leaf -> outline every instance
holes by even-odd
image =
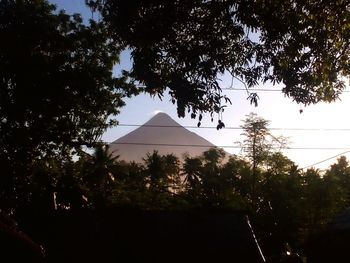
[[[250,93],[247,99],[248,101],[249,99],[251,106],[253,103],[256,108],[258,105],[259,95],[258,97],[257,93]]]

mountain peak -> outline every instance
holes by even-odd
[[[120,160],[141,162],[147,153],[151,153],[155,150],[159,152],[159,154],[174,154],[180,158],[186,153],[190,156],[198,156],[215,145],[195,133],[188,130],[174,120],[167,114],[161,111],[141,126],[129,133],[111,143],[110,148],[111,152],[116,155],[120,155]]]
[[[182,126],[174,120],[167,114],[163,112],[160,112],[155,115],[142,126],[146,126]]]

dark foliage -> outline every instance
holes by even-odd
[[[89,252],[83,255],[88,259],[94,248],[94,240],[115,241],[115,235],[122,233],[127,240],[129,230],[149,236],[153,233],[137,227],[137,216],[147,221],[142,215],[134,215],[136,221],[121,219],[118,233],[104,227],[109,214],[103,211],[122,208],[158,211],[188,211],[196,209],[215,211],[231,211],[243,210],[251,216],[259,241],[269,260],[276,262],[299,260],[296,251],[301,252],[306,240],[317,234],[340,212],[350,205],[350,169],[345,157],[341,158],[323,174],[314,168],[303,172],[291,161],[280,153],[272,150],[266,121],[249,115],[243,126],[247,140],[243,142],[247,159],[234,156],[225,159],[224,151],[214,149],[204,152],[202,156],[185,158],[183,168],[175,156],[150,153],[141,164],[123,162],[111,156],[107,148],[97,142],[104,130],[115,122],[108,119],[124,105],[123,99],[139,92],[132,83],[137,80],[149,94],[161,96],[168,88],[173,103],[177,103],[178,115],[183,117],[187,111],[201,122],[203,112],[220,113],[229,101],[221,92],[218,77],[227,72],[245,83],[248,88],[267,81],[285,84],[284,92],[300,103],[306,104],[334,100],[345,87],[341,77],[349,75],[349,38],[348,3],[344,1],[194,1],[137,1],[88,1],[91,6],[100,10],[103,18],[101,22],[91,21],[86,26],[79,15],[70,16],[57,11],[44,0],[2,0],[0,4],[0,176],[0,208],[13,214],[29,232],[30,236],[46,245],[52,261],[66,258],[78,248]],[[214,248],[215,244],[203,244],[191,250],[190,245],[205,238],[216,240],[223,250],[232,240],[219,227],[221,220],[210,219],[214,231],[203,238],[200,228],[191,233],[192,239],[183,241],[181,235],[157,248],[145,239],[138,245],[143,253],[153,251],[171,253],[171,247],[181,241],[185,244],[184,251],[205,251],[199,256],[205,259],[216,256],[207,247]],[[133,69],[116,79],[112,74],[113,66],[118,63],[119,53],[126,48],[132,49]],[[101,243],[98,252],[116,258],[111,243]],[[80,211],[87,211],[91,224],[81,224]],[[82,151],[83,146],[95,146],[95,155],[89,155]],[[257,94],[251,93],[247,99],[256,106],[258,99]],[[179,217],[164,213],[159,218],[172,220]],[[217,231],[225,237],[226,243],[216,239]],[[117,240],[119,252],[126,248],[121,240]],[[193,226],[200,224],[201,218],[191,218]],[[83,231],[92,226],[103,232],[91,230],[92,234]],[[217,128],[223,128],[224,124],[220,119]],[[39,225],[46,220],[53,225]],[[61,217],[66,212],[73,217]],[[63,251],[53,250],[62,245]],[[171,234],[182,228],[181,224]]]
[[[24,188],[18,188],[29,183],[29,174],[34,160],[59,154],[63,156],[84,145],[91,147],[113,121],[108,122],[108,116],[119,113],[118,108],[124,105],[123,97],[128,96],[133,92],[132,85],[128,84],[126,77],[116,78],[112,77],[112,69],[119,57],[120,47],[108,37],[107,31],[102,25],[91,20],[89,25],[84,25],[79,14],[69,16],[62,12],[56,13],[54,7],[43,0],[27,1],[4,0],[0,2],[0,130],[0,163],[2,170],[0,194],[2,208],[9,204],[12,208],[16,199],[28,199],[28,191]]]
[[[236,261],[262,262],[247,224],[243,213],[237,212],[195,211],[188,212],[184,211],[145,211],[114,209],[105,209],[97,212],[88,210],[72,211],[60,211],[50,215],[34,214],[29,211],[21,213],[25,217],[24,224],[27,231],[35,233],[35,238],[43,244],[47,251],[46,262],[164,262],[203,262],[224,261],[230,258]]]
[[[162,0],[143,1],[139,0],[124,1],[114,0],[86,0],[91,7],[100,11],[104,21],[113,33],[113,37],[132,51],[133,67],[129,75],[145,86],[146,91],[161,96],[167,87],[178,108],[178,116],[184,116],[186,109],[193,112],[221,112],[223,103],[228,102],[226,97],[222,95],[219,83],[220,75],[230,73],[232,77],[243,82],[247,89],[264,82],[280,83],[284,85],[283,92],[299,103],[308,104],[324,101],[333,101],[345,87],[342,77],[349,77],[349,18],[348,13],[349,5],[348,1],[300,1],[296,0],[268,1],[264,0],[252,1],[243,1],[227,0],[223,1],[185,0],[168,1]],[[257,105],[257,95],[253,92],[249,97],[250,102]]]
[[[100,239],[108,238],[107,232],[84,234],[83,228],[76,232],[67,229],[50,234],[40,233],[40,222],[33,232],[29,232],[31,222],[25,219],[31,214],[44,218],[54,216],[49,220],[60,220],[56,213],[72,213],[72,220],[77,220],[74,214],[83,210],[89,213],[93,213],[98,217],[109,217],[103,211],[119,210],[138,211],[213,211],[214,213],[242,211],[250,216],[258,240],[266,257],[272,262],[281,262],[281,260],[299,260],[304,253],[305,244],[312,237],[316,236],[324,230],[329,222],[349,205],[349,165],[344,156],[322,174],[319,170],[311,169],[303,172],[289,159],[271,147],[267,122],[251,114],[244,122],[246,140],[242,143],[247,147],[246,158],[234,156],[227,157],[223,150],[213,148],[196,157],[185,157],[181,167],[178,158],[172,155],[160,155],[156,152],[150,153],[145,157],[143,163],[128,163],[119,160],[111,154],[107,146],[98,145],[92,155],[80,152],[77,160],[55,156],[34,160],[27,180],[17,184],[18,189],[25,189],[29,199],[16,199],[16,206],[12,208],[16,219],[20,219],[20,224],[28,224],[28,233],[31,237],[49,247],[61,247],[66,250],[66,243],[53,244],[56,235],[65,234],[59,238],[80,242],[80,238],[90,240],[95,238]],[[256,149],[254,154],[251,146],[254,141]],[[72,248],[67,255],[77,252]],[[4,200],[7,206],[13,205]],[[91,220],[100,220],[92,216]],[[48,225],[48,230],[42,231],[51,233]],[[37,234],[43,235],[37,240]]]

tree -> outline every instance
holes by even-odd
[[[132,162],[128,163],[124,161],[120,161],[114,165],[112,173],[115,179],[115,183],[113,186],[111,200],[111,205],[118,207],[133,207],[146,209],[149,208],[149,202],[148,198],[149,190],[148,188],[149,184],[148,175],[145,167],[143,164]]]
[[[269,128],[268,130],[269,121],[257,116],[255,113],[251,113],[245,117],[247,118],[242,122],[245,124],[241,125],[243,132],[241,135],[243,135],[245,139],[243,141],[242,146],[242,150],[246,155],[253,165],[253,171],[266,159],[268,154],[271,149],[271,144],[269,138]]]
[[[211,148],[198,157],[186,157],[184,162],[182,176],[184,176],[185,190],[185,196],[189,204],[201,207],[241,209],[245,206],[245,196],[240,196],[240,181],[242,173],[248,170],[246,168],[247,163],[235,156],[227,158],[224,150],[219,148]]]
[[[283,138],[278,138],[272,135],[268,129],[269,121],[262,118],[251,112],[244,121],[243,119],[244,124],[242,126],[244,139],[242,143],[242,150],[250,161],[252,165],[251,174],[251,198],[254,205],[257,201],[257,191],[256,187],[260,180],[259,177],[260,173],[259,168],[263,163],[268,161],[269,157],[271,158],[271,154],[277,150],[278,150],[278,146],[283,146],[285,139]]]
[[[133,67],[129,76],[141,83],[149,93],[161,96],[167,88],[178,108],[178,116],[184,116],[186,109],[193,112],[223,112],[223,101],[228,102],[226,97],[222,95],[219,80],[220,75],[228,73],[245,84],[247,89],[266,82],[279,83],[284,85],[283,92],[298,103],[309,104],[324,101],[329,102],[335,100],[345,87],[344,78],[350,75],[349,63],[350,43],[348,36],[350,32],[349,4],[346,0],[332,1],[323,0],[319,1],[309,0],[305,1],[291,0],[272,1],[264,0],[253,1],[217,0],[209,1],[203,0],[149,1],[85,0],[91,7],[100,11],[104,22],[114,34],[114,38],[132,51]],[[252,103],[257,104],[257,95],[251,93],[249,97]]]
[[[337,163],[331,165],[326,171],[324,175],[323,179],[327,188],[327,197],[330,209],[329,213],[330,217],[342,212],[349,206],[350,202],[350,168],[349,163],[345,156],[342,156],[337,159]]]
[[[165,169],[164,157],[157,153],[159,152],[157,151],[153,151],[153,153],[148,153],[146,156],[143,161],[144,161],[149,180],[149,185],[151,190],[158,191],[166,191],[169,185],[168,184],[167,175]]]
[[[211,148],[202,154],[203,164],[201,171],[201,186],[204,204],[204,205],[209,206],[215,207],[224,206],[223,197],[222,199],[223,188],[225,187],[225,183],[222,176],[221,171],[223,159],[225,158],[226,154],[224,150],[220,148]]]
[[[303,193],[304,195],[301,172],[293,162],[280,153],[273,153],[268,159],[269,165],[264,167],[262,174],[262,180],[260,188],[260,197],[259,212],[255,215],[259,224],[259,234],[264,240],[265,249],[270,250],[269,254],[280,254],[285,252],[285,245],[289,244],[292,249],[296,249],[304,241],[304,237],[301,233],[304,220]]]
[[[198,191],[200,186],[202,161],[201,158],[197,157],[192,157],[186,156],[184,160],[183,167],[182,171],[183,169],[182,175],[184,176],[185,190],[191,194],[189,195],[195,196]]]
[[[25,0],[5,0],[0,2],[0,144],[0,163],[3,170],[1,177],[1,194],[18,201],[20,193],[19,188],[21,184],[27,184],[28,178],[34,160],[50,156],[62,154],[68,154],[84,145],[91,147],[98,140],[105,129],[114,123],[114,120],[108,121],[108,116],[119,113],[119,108],[124,105],[123,97],[128,96],[132,93],[132,85],[128,83],[126,77],[116,78],[112,76],[112,68],[118,61],[120,50],[117,43],[109,38],[107,29],[100,23],[90,21],[89,25],[83,24],[80,15],[76,14],[72,16],[67,15],[63,12],[56,13],[54,6],[49,4],[44,0],[29,1]]]
[[[180,185],[180,163],[178,157],[172,154],[160,155],[157,150],[152,153],[148,153],[144,159],[145,169],[145,176],[147,176],[149,187],[149,193],[151,197],[151,207],[162,208],[171,206],[170,204]]]
[[[112,172],[115,165],[119,156],[114,156],[109,150],[109,146],[100,144],[95,147],[94,153],[92,156],[88,156],[82,162],[81,176],[83,185],[85,185],[87,189],[87,193],[89,201],[94,207],[99,208],[107,206],[110,202],[111,197],[113,189],[115,186],[115,178]]]
[[[306,227],[310,232],[316,230],[325,225],[328,221],[330,217],[329,211],[329,207],[327,204],[327,196],[326,191],[328,187],[325,184],[322,178],[319,170],[312,168],[306,170],[303,175],[304,192],[303,197],[305,203],[303,206],[305,215],[305,219],[304,217]]]
[[[227,178],[228,184],[232,187],[234,192],[236,192],[240,195],[247,200],[251,193],[251,164],[246,160],[237,156],[233,155],[234,156],[230,156],[226,163],[223,165],[222,172],[223,176]]]

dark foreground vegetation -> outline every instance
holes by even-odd
[[[240,262],[263,262],[245,220],[244,214],[236,212],[192,211],[146,211],[113,208],[96,211],[85,209],[71,211],[56,211],[49,214],[34,214],[30,210],[22,224],[30,233],[32,238],[40,241],[45,249],[45,254],[44,262],[153,262],[221,262],[231,259]]]
[[[326,246],[329,253],[330,245],[320,241],[319,237],[326,233],[328,224],[348,207],[350,202],[350,167],[345,157],[342,157],[328,169],[322,172],[314,169],[300,170],[291,160],[279,153],[267,148],[259,152],[260,160],[253,165],[254,160],[233,156],[225,157],[223,150],[214,148],[197,157],[185,157],[182,166],[177,156],[169,155],[162,156],[155,152],[146,155],[143,163],[127,163],[111,156],[107,146],[99,146],[93,155],[83,154],[78,160],[66,159],[52,159],[41,160],[34,163],[30,184],[25,186],[28,196],[18,200],[14,215],[27,232],[39,242],[47,246],[47,254],[49,261],[74,257],[93,258],[99,255],[106,260],[131,255],[137,257],[142,254],[163,256],[173,253],[170,257],[180,259],[182,252],[191,257],[196,254],[199,258],[227,257],[231,254],[224,248],[230,246],[232,258],[250,255],[261,261],[244,215],[248,215],[262,250],[268,262],[300,262],[309,255],[318,256],[323,253],[319,251],[320,246]],[[197,250],[209,246],[214,250],[221,251],[222,255],[208,253],[197,255]],[[155,251],[141,250],[151,246],[147,238],[152,238],[154,244],[160,242],[162,248],[152,247]],[[214,247],[209,245],[214,236],[219,239]],[[158,240],[163,238],[169,241],[169,247]],[[243,249],[238,249],[241,242],[249,244]],[[256,141],[262,142],[259,135],[255,134]],[[174,247],[178,252],[171,251]],[[82,252],[86,247],[88,252]]]
[[[43,244],[47,260],[78,261],[80,256],[87,261],[106,256],[106,260],[117,259],[116,251],[137,257],[134,250],[114,237],[130,238],[127,231],[132,231],[138,238],[155,233],[173,233],[171,226],[188,228],[189,239],[179,242],[179,235],[168,243],[187,252],[200,250],[217,245],[201,243],[213,238],[227,253],[226,246],[233,244],[232,261],[243,253],[238,241],[246,242],[247,230],[243,238],[226,236],[226,229],[239,226],[247,214],[267,262],[296,262],[308,259],[311,263],[340,256],[347,235],[328,231],[327,224],[348,207],[350,202],[350,167],[344,156],[324,172],[315,169],[301,170],[278,150],[284,141],[269,134],[267,121],[252,115],[244,121],[243,157],[227,156],[221,149],[212,149],[197,157],[186,157],[181,161],[174,155],[160,156],[157,152],[149,153],[142,163],[126,163],[114,157],[99,140],[104,131],[117,122],[110,117],[117,115],[126,98],[144,92],[161,97],[167,90],[181,117],[188,113],[200,123],[205,112],[218,121],[218,129],[223,128],[222,114],[230,99],[223,95],[219,83],[220,76],[226,73],[245,84],[251,104],[257,105],[259,96],[248,89],[259,84],[269,82],[283,85],[283,92],[299,103],[307,104],[336,100],[345,87],[344,79],[349,76],[349,4],[345,1],[185,1],[140,1],[86,0],[93,11],[98,11],[100,20],[84,21],[80,14],[68,15],[43,0],[1,0],[0,5],[0,199],[1,218],[0,223],[2,256],[12,255],[12,260],[19,258],[41,257]],[[127,49],[132,53],[132,69],[115,76],[112,69],[119,63],[120,53]],[[172,258],[181,257],[164,244],[153,248],[150,243],[146,246],[139,244],[135,251],[163,253]],[[150,218],[163,219],[165,231],[150,231],[156,226]],[[201,212],[208,220],[199,227]],[[93,147],[96,151],[91,155],[82,150]],[[209,248],[201,258],[215,254]],[[114,241],[122,247],[115,251]],[[232,225],[226,222],[232,216]]]

